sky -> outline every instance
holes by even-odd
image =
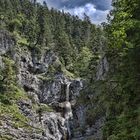
[[[36,1],[43,3],[41,2],[46,1],[47,5],[50,7],[56,8],[56,9],[60,10],[64,10],[65,12],[69,12],[70,14],[79,16],[82,19],[85,12],[87,16],[88,15],[93,23],[98,24],[103,23],[101,22],[106,22],[106,19],[107,15],[109,12],[111,8],[111,0],[38,0]]]

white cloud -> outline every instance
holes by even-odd
[[[106,22],[106,18],[108,13],[109,13],[109,9],[107,10],[101,10],[97,9],[95,5],[91,3],[88,3],[83,6],[76,6],[73,8],[68,8],[66,5],[64,8],[58,9],[60,10],[64,10],[65,12],[69,12],[70,14],[79,16],[79,18],[83,19],[84,12],[85,14],[89,16],[92,22],[92,23],[97,24],[101,24],[102,22]],[[59,3],[60,4],[59,0],[55,0],[55,4],[53,0],[48,0],[47,3],[49,7],[58,7]],[[45,0],[37,0],[37,1],[42,3]],[[62,1],[69,1],[67,0],[61,0]],[[107,0],[110,1],[112,0]]]
[[[42,0],[38,0],[36,1],[42,3],[44,1]]]
[[[88,15],[93,23],[98,24],[99,24],[106,21],[107,14],[109,13],[109,10],[104,11],[98,10],[96,8],[93,4],[89,3],[84,6],[72,8],[70,9],[64,8],[62,9],[66,12],[69,12],[70,14],[79,16],[82,20],[84,14],[85,12],[87,16]]]

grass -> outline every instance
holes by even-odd
[[[37,111],[38,112],[44,113],[45,112],[54,112],[54,111],[51,107],[46,104],[40,104],[40,106],[38,106]]]
[[[0,136],[0,140],[13,140],[13,136],[5,134],[5,135]]]
[[[27,97],[25,93],[21,90],[16,87],[13,87],[13,92],[5,93],[0,93],[0,115],[1,121],[4,120],[4,121],[7,120],[5,121],[15,122],[10,125],[15,125],[15,127],[23,127],[27,126],[27,124],[29,120],[21,113],[17,104],[16,104],[18,100],[23,100],[27,99]],[[2,122],[1,123],[2,125]]]
[[[55,65],[53,65],[56,71],[59,71],[57,70],[62,71],[63,72],[65,76],[72,79],[75,78],[75,75],[67,70],[63,64],[61,63],[59,59],[57,59],[54,64]],[[60,70],[59,69],[60,67]]]
[[[0,116],[1,120],[5,120],[9,122],[9,121],[14,123],[11,123],[11,125],[15,126],[15,128],[24,127],[26,126],[29,120],[21,113],[17,105],[13,103],[14,104],[8,105],[1,103],[0,106],[1,106],[0,109]]]

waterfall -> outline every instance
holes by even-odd
[[[66,88],[66,101],[69,101],[69,87],[71,83],[72,82],[69,82],[65,84],[67,85]]]
[[[71,138],[71,132],[70,127],[69,120],[67,120],[66,123],[68,135],[67,140],[70,140]]]
[[[66,85],[66,92],[65,90],[66,94],[65,109],[65,115],[67,130],[68,135],[67,139],[70,140],[71,134],[69,120],[72,116],[72,113],[71,104],[69,100],[70,86],[71,82],[67,82]]]

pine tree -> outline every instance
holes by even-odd
[[[105,139],[118,140],[138,140],[140,137],[140,127],[139,114],[140,116],[139,109],[139,103],[138,101],[140,97],[139,93],[140,89],[138,85],[140,76],[139,75],[140,68],[138,64],[140,60],[140,42],[138,38],[140,38],[140,18],[138,13],[140,9],[140,2],[137,0],[132,1],[120,0],[114,0],[113,3],[114,8],[111,12],[109,19],[109,24],[105,27],[108,35],[109,46],[108,51],[108,58],[110,62],[110,75],[109,80],[115,82],[107,85],[107,95],[106,93],[105,98],[107,109],[107,121],[105,129]]]

